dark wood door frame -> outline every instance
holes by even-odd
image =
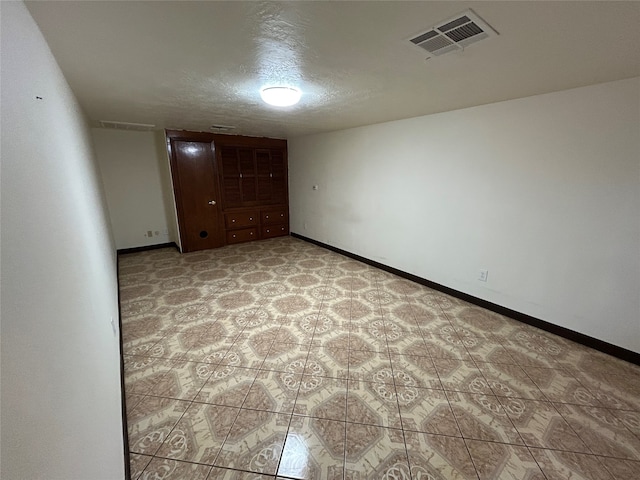
[[[210,208],[215,208],[217,219],[214,236],[211,240],[215,246],[221,246],[225,245],[222,207],[219,194],[220,190],[216,160],[216,154],[213,142],[213,135],[205,133],[181,131],[171,131],[167,130],[166,134],[167,148],[169,156],[177,215],[178,217],[178,228],[183,252],[193,251],[197,249],[189,240],[185,226],[186,222],[186,215],[183,204],[183,193],[180,178],[179,167],[177,163],[177,153],[174,147],[174,142],[194,142],[208,144],[210,149],[209,156],[212,162],[213,180],[212,191],[218,192],[217,198],[211,200],[216,200],[216,205]]]

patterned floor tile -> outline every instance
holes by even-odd
[[[322,478],[333,479],[476,479],[480,478],[587,479],[633,478],[640,464],[640,367],[617,359],[297,239],[285,237],[184,254],[166,248],[119,257],[127,411],[133,477],[161,479],[246,480]]]
[[[184,400],[193,400],[213,372],[209,364],[177,360],[173,364],[171,369],[162,377],[160,381],[153,386],[153,395]]]
[[[256,345],[255,340],[259,337],[253,337],[243,333],[228,349],[218,363],[225,365],[230,365],[247,368],[256,369],[262,368],[268,352]],[[270,349],[271,343],[268,344]],[[267,341],[272,342],[268,338]]]
[[[405,446],[402,430],[390,429],[368,424],[361,424],[347,423],[346,428],[345,457],[345,478],[356,480],[390,478],[410,478],[410,468]]]
[[[388,353],[380,353],[362,350],[349,350],[349,380],[371,381],[387,383],[393,383],[393,377],[391,371],[391,363]]]
[[[575,378],[562,369],[537,368],[535,367],[523,366],[523,369],[543,393],[548,401],[560,403],[566,403],[598,406],[599,403],[593,394],[592,394]]]
[[[309,480],[337,480],[343,478],[345,447],[345,423],[331,420],[306,417],[297,417],[292,422],[287,434],[277,474],[289,478]]]
[[[178,480],[182,479],[197,480],[208,480],[211,466],[178,461],[165,458],[153,458],[140,477],[140,480],[155,480],[159,478],[166,480]]]
[[[526,445],[534,447],[570,451],[590,454],[590,450],[551,403],[544,401],[538,401],[513,398],[499,398],[507,414]]]
[[[170,325],[170,322],[164,320],[162,316],[158,315],[148,316],[132,320],[126,323],[126,328],[123,332],[123,350],[126,353],[132,350],[136,347],[143,344],[153,344],[160,340],[163,336],[163,329]]]
[[[233,339],[224,338],[219,342],[214,345],[209,345],[205,347],[192,349],[185,355],[184,360],[202,363],[207,363],[215,365],[219,364],[224,360],[225,363],[229,363],[229,358],[225,358],[234,342]]]
[[[404,434],[412,478],[418,478],[456,480],[477,480],[477,473],[463,438],[440,435],[434,435],[409,431],[405,431]],[[408,478],[400,476],[397,478]]]
[[[632,460],[640,461],[640,441],[619,419],[615,411],[598,407],[575,405],[555,405],[559,412],[594,454]]]
[[[310,372],[315,363],[321,366],[323,370],[321,375],[336,378],[348,378],[349,353],[348,346],[348,334],[343,334],[343,338],[337,338],[338,342],[327,345],[312,345],[309,351],[308,359],[309,367],[304,371]],[[346,346],[340,346],[341,342],[346,340]]]
[[[472,360],[476,362],[489,362],[493,364],[501,364],[518,365],[505,347],[497,341],[493,340],[483,341],[485,340],[477,342],[475,346],[466,346],[467,350]]]
[[[453,319],[460,324],[463,328],[468,329],[483,335],[492,334],[490,335],[499,334],[506,331],[512,323],[510,320],[503,316],[480,307],[473,305],[462,305],[461,307],[450,311],[447,314],[449,318]]]
[[[274,342],[269,351],[261,368],[265,370],[272,370],[291,373],[296,373],[303,374],[307,359],[310,349],[310,345],[289,344]]]
[[[271,475],[275,474],[279,463],[291,416],[267,411],[241,409],[229,434],[226,439],[218,456],[215,461],[214,466],[224,467]]]
[[[637,461],[623,460],[617,458],[607,457],[597,457],[599,462],[603,465],[614,478],[618,480],[627,480],[636,477],[640,471],[640,462]]]
[[[430,357],[409,355],[399,355],[391,354],[390,356],[392,367],[394,374],[394,382],[397,387],[411,387],[437,389],[442,389],[443,387],[437,372],[434,362]],[[398,390],[399,395],[403,394]]]
[[[166,458],[212,465],[221,447],[224,442],[239,411],[237,408],[198,403],[193,403],[163,442],[155,456]]]
[[[479,368],[473,362],[450,358],[433,358],[433,362],[442,386],[445,390],[461,392],[494,394]]]
[[[186,359],[188,353],[192,346],[190,336],[182,336],[178,335],[169,335],[159,340],[154,346],[151,355],[156,355],[163,358],[172,359]]]
[[[160,381],[164,375],[172,369],[173,365],[173,361],[167,359],[155,357],[128,356],[125,360],[125,388],[127,393],[132,394],[144,395],[148,393],[150,389]]]
[[[128,427],[130,450],[134,453],[149,455],[153,455],[168,436],[189,406],[189,402],[173,399],[151,396],[146,396],[128,415]]]
[[[349,351],[368,351],[376,353],[384,353],[388,351],[388,348],[386,338],[374,337],[370,334],[370,331],[365,328],[358,326],[352,326],[349,332]]]
[[[127,412],[131,412],[135,407],[144,397],[144,395],[142,395],[131,393],[126,392],[125,395],[126,406]]]
[[[368,382],[354,380],[350,380],[348,387],[346,418],[348,422],[361,423],[371,425],[376,425],[397,428],[402,428],[395,387],[392,383]]]
[[[515,479],[545,480],[545,477],[534,459],[531,455],[526,447],[490,442],[484,442],[473,440],[466,440],[465,442],[473,461],[480,480],[503,479]]]
[[[196,398],[196,401],[200,402],[237,407],[241,406],[255,379],[260,372],[259,370],[223,365],[219,365],[203,385]]]
[[[403,429],[420,432],[434,434],[454,436],[460,437],[461,434],[445,393],[441,390],[415,388],[407,391],[407,394],[398,397],[398,402]]]
[[[217,467],[211,467],[211,471],[207,480],[276,480],[275,476],[237,470]]]
[[[624,377],[620,375],[610,375],[605,380],[595,378],[582,372],[576,372],[575,377],[588,392],[594,397],[596,402],[603,408],[607,408],[640,411],[640,382],[633,382],[636,376]],[[640,375],[636,378],[640,379]]]
[[[545,450],[534,448],[529,448],[530,452],[536,461],[541,470],[548,480],[565,480],[569,478],[579,480],[612,480],[613,478],[606,468],[602,464],[596,456],[564,451],[549,450]]]
[[[476,362],[476,365],[486,380],[494,395],[502,397],[511,397],[538,400],[545,400],[545,396],[539,388],[520,366],[511,364],[496,364],[484,362]]]
[[[614,410],[610,412],[618,421],[632,432],[636,437],[640,439],[640,412],[636,411],[618,410]]]
[[[389,350],[392,355],[401,355],[412,356],[431,357],[420,332],[407,337],[402,343],[389,342]]]
[[[347,380],[316,376],[305,376],[301,377],[300,383],[295,403],[294,414],[341,421],[346,421]]]
[[[469,439],[524,445],[523,441],[507,415],[498,398],[492,395],[462,393],[458,392],[447,392],[447,397],[463,437]]]
[[[131,480],[137,480],[140,476],[153,457],[145,455],[135,454],[137,453],[130,453],[130,468]]]
[[[563,365],[544,355],[534,352],[514,343],[508,339],[503,339],[501,343],[510,359],[514,363],[523,367],[546,368],[562,369]],[[500,363],[496,360],[492,359],[492,363]],[[505,358],[504,363],[510,363]]]
[[[447,335],[438,334],[436,335],[430,335],[423,332],[423,336],[425,341],[426,347],[431,357],[435,359],[453,359],[460,360],[471,363],[472,359],[468,352],[467,348],[463,344],[462,340],[453,332]]]
[[[287,381],[287,374],[279,371],[259,371],[242,405],[242,408],[261,410],[289,414],[293,412],[294,406],[298,392],[300,387],[294,383]]]

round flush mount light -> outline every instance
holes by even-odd
[[[263,101],[270,105],[284,107],[294,105],[300,100],[302,92],[296,88],[290,87],[269,87],[261,89],[260,93]]]

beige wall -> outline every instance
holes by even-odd
[[[177,241],[177,231],[171,182],[163,132],[143,132],[93,128],[92,132],[97,157],[105,189],[116,246],[120,249],[160,244]],[[151,236],[147,236],[149,231],[153,232]]]
[[[116,264],[116,257],[100,182],[94,160],[90,134],[81,110],[38,29],[22,2],[1,2],[1,134],[2,168],[1,262],[2,270],[1,310],[2,323],[1,458],[0,477],[4,480],[46,479],[96,479],[115,480],[124,478],[124,458],[121,401]]]
[[[640,353],[640,134],[640,78],[625,80],[439,114],[299,138],[289,139],[290,207],[292,231],[472,295]],[[478,282],[479,270],[489,269],[488,282]]]

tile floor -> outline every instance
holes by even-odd
[[[133,479],[390,479],[398,480],[493,479],[632,479],[640,472],[640,368],[617,359],[458,300],[300,240],[286,237],[186,254],[167,249],[120,256],[120,273],[128,421]]]

